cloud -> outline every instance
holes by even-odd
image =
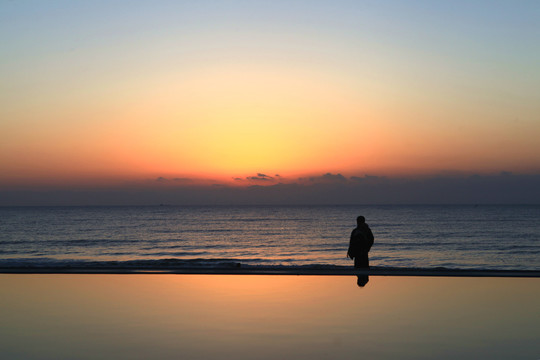
[[[233,181],[239,183],[244,182],[250,184],[254,183],[258,183],[268,185],[273,184],[280,183],[287,180],[277,173],[273,176],[268,175],[264,173],[257,173],[256,175],[244,177],[232,177]]]
[[[175,182],[181,182],[185,183],[186,182],[193,182],[194,180],[190,178],[173,178],[172,181]]]
[[[315,176],[307,178],[300,178],[298,179],[300,183],[327,183],[325,184],[332,183],[344,183],[348,181],[346,177],[339,173],[337,174],[327,173],[320,176]]]
[[[174,185],[172,184],[192,184],[196,182],[197,181],[196,179],[186,178],[179,178],[177,177],[169,179],[161,176],[155,179],[156,184],[157,183]]]
[[[236,182],[243,182],[254,183],[252,182],[259,183],[270,183],[275,182],[275,177],[270,176],[263,173],[257,173],[256,175],[244,177],[233,177],[232,179]]]
[[[207,178],[199,178],[179,177],[167,178],[163,176],[159,176],[159,177],[152,179],[134,181],[126,182],[125,184],[126,188],[128,186],[132,188],[143,187],[149,188],[158,187],[176,188],[179,187],[197,187],[199,186],[206,187],[204,186],[225,185],[219,181],[213,179]]]
[[[365,177],[351,176],[350,179],[352,182],[363,183],[368,183],[382,182],[386,180],[386,177],[375,176],[373,175],[367,175],[367,174],[363,176]]]
[[[267,174],[261,173],[257,173],[257,175],[255,176],[246,177],[247,180],[254,181],[260,181],[267,182],[274,181],[274,177],[266,175]]]

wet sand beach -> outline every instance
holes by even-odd
[[[482,358],[505,359],[530,359],[539,357],[540,317],[540,278],[417,276],[371,276],[365,287],[358,287],[356,275],[314,276],[171,274],[0,274],[0,345],[3,359],[87,359],[104,358],[127,359],[204,359],[208,358],[259,359],[293,358],[304,359],[352,359],[362,358],[385,359],[475,359]]]

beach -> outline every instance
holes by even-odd
[[[526,277],[371,276],[364,287],[357,286],[357,277],[349,275],[321,276],[182,274],[65,274],[0,274],[0,281],[0,346],[4,359],[87,359],[104,358],[127,359],[204,359],[209,358],[260,359],[293,358],[306,359],[351,358],[402,359],[479,359],[530,359],[539,357],[540,311],[540,278]]]
[[[325,206],[83,207],[0,208],[2,236],[0,240],[0,357],[8,359],[206,359],[210,358],[241,359],[535,359],[540,355],[540,286],[538,206]],[[376,239],[370,254],[371,270],[355,269],[346,254],[352,222],[358,213],[369,214]]]

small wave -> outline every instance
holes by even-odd
[[[58,240],[43,240],[42,243],[48,246],[81,246],[86,247],[100,245],[117,245],[139,244],[142,240],[132,239],[86,239],[82,238],[80,239]]]
[[[206,254],[206,252],[200,251],[196,251],[188,252],[190,251],[176,252],[169,252],[164,251],[160,252],[154,252],[143,254],[142,255],[142,256],[149,257],[162,257],[166,256],[171,257],[177,257],[196,256],[200,256]]]
[[[237,267],[240,262],[229,259],[176,259],[172,258],[141,260],[142,259],[119,261],[113,260],[109,261],[105,260],[98,261],[81,259],[65,259],[43,258],[21,258],[17,259],[4,259],[0,260],[0,268],[69,268],[92,269],[114,268],[115,269],[145,269],[150,268],[154,269],[159,268],[167,269],[182,268],[224,268]]]
[[[322,270],[331,272],[355,271],[350,265],[339,265],[322,263],[314,264],[287,264],[287,260],[277,264],[269,260],[259,259],[218,258],[212,259],[199,258],[185,259],[168,258],[154,259],[139,259],[120,261],[113,260],[109,261],[105,260],[97,261],[82,259],[58,259],[41,257],[34,258],[0,259],[0,272],[16,269],[41,271],[45,270],[58,271],[66,270],[89,271],[169,271],[180,270],[205,271],[235,269],[243,269],[257,271],[279,271],[285,273],[294,273],[303,270]],[[520,268],[474,267],[461,267],[457,264],[448,262],[432,266],[419,267],[401,266],[372,266],[370,270],[379,271],[392,271],[397,273],[411,271],[421,271],[425,272],[442,271],[455,272],[466,271],[477,272],[481,271],[492,272],[524,272],[535,273],[537,277],[540,269]]]
[[[416,242],[413,241],[409,242],[394,242],[376,241],[374,246],[382,248],[394,248],[407,249],[418,248],[435,247],[458,246],[468,245],[473,246],[477,246],[474,244],[469,244],[462,242],[455,241],[451,241],[443,242],[445,241],[437,242],[439,241],[432,242],[428,241],[424,242],[420,241]]]
[[[241,229],[185,229],[180,232],[185,233],[225,233],[240,232],[243,230]]]
[[[538,250],[538,246],[528,245],[508,245],[510,246],[502,247],[501,250]]]

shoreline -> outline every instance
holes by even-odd
[[[347,269],[305,269],[293,268],[289,269],[277,268],[178,268],[156,267],[134,268],[96,267],[85,268],[80,267],[6,267],[0,269],[0,274],[153,274],[228,275],[296,275],[319,276],[349,276],[353,275],[372,276],[410,276],[433,277],[503,277],[526,278],[540,278],[540,271],[530,270],[511,270],[437,269],[398,269],[400,268],[362,270],[353,268]]]

